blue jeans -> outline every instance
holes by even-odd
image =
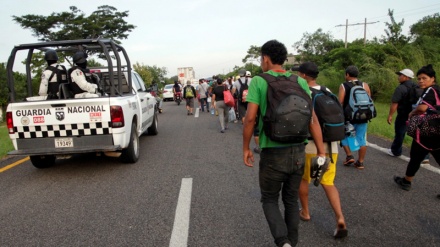
[[[395,136],[393,142],[391,146],[391,150],[394,155],[399,156],[402,154],[402,147],[407,128],[406,122],[408,118],[407,116],[400,114],[398,114],[395,120],[394,129],[395,127]]]
[[[298,192],[301,180],[304,172],[305,154],[305,147],[302,143],[295,146],[283,148],[263,148],[260,156],[259,181],[261,193],[261,200],[264,213],[272,235],[277,246],[281,246],[286,243],[290,243],[293,247],[297,244],[298,240],[299,208],[298,203]],[[283,218],[278,204],[280,192],[281,190],[283,203],[285,209]]]
[[[202,112],[204,112],[204,104],[205,106],[204,102],[206,103],[207,111],[208,113],[209,111],[209,102],[206,100],[209,98],[200,98],[200,101]]]

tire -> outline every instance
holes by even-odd
[[[132,123],[130,138],[129,144],[127,148],[123,149],[120,157],[121,161],[125,163],[135,163],[138,161],[140,153],[139,140],[139,136],[137,135],[136,124]]]
[[[34,167],[38,168],[39,169],[43,169],[51,167],[55,164],[56,157],[53,155],[39,155],[37,156],[30,156],[30,159]]]
[[[157,113],[156,111],[153,118],[153,122],[152,124],[147,130],[148,134],[151,135],[157,135],[158,133],[158,118]]]

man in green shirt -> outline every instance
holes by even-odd
[[[298,191],[304,170],[305,154],[305,144],[307,141],[305,138],[304,143],[282,143],[274,141],[267,137],[263,129],[263,125],[262,116],[265,115],[267,107],[267,90],[268,86],[266,80],[259,76],[255,76],[249,86],[247,98],[248,106],[243,129],[243,158],[246,166],[253,167],[254,158],[253,153],[249,147],[255,124],[257,112],[261,111],[258,127],[260,131],[260,135],[259,139],[262,150],[260,155],[259,172],[259,180],[263,210],[267,220],[273,237],[277,246],[287,247],[296,245],[298,241],[299,210],[298,205]],[[291,76],[290,72],[284,70],[282,66],[287,57],[287,49],[283,44],[275,40],[267,41],[262,47],[261,52],[261,67],[264,72],[274,76],[280,76],[280,75]],[[324,144],[323,146],[321,130],[318,120],[314,112],[309,126],[309,130],[317,146],[318,156],[325,157]],[[281,189],[285,211],[285,219],[283,219],[278,203],[279,197]],[[298,82],[305,91],[310,95],[310,91],[306,82],[303,78],[298,78]]]

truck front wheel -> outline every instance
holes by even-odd
[[[56,157],[53,155],[39,155],[37,156],[30,156],[30,159],[34,167],[41,169],[52,167],[55,163]]]
[[[138,161],[139,157],[139,137],[136,130],[136,126],[133,122],[130,135],[130,139],[128,147],[125,149],[123,149],[120,157],[123,163],[135,163]]]

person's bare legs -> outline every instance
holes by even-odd
[[[300,184],[299,193],[299,197],[301,205],[300,218],[303,219],[310,219],[310,217],[308,205],[308,200],[309,184],[307,180],[302,179]]]
[[[325,192],[330,204],[333,209],[335,216],[337,225],[337,229],[346,229],[346,226],[344,217],[342,212],[339,194],[337,188],[333,185],[325,185],[321,184]],[[301,203],[302,205],[302,200]]]
[[[349,147],[350,146],[343,146],[343,148],[346,154],[346,156],[348,156],[352,155],[352,153]]]
[[[363,163],[364,161],[365,155],[366,157],[367,146],[361,146],[358,152],[358,156],[359,156],[358,158],[359,162]]]

